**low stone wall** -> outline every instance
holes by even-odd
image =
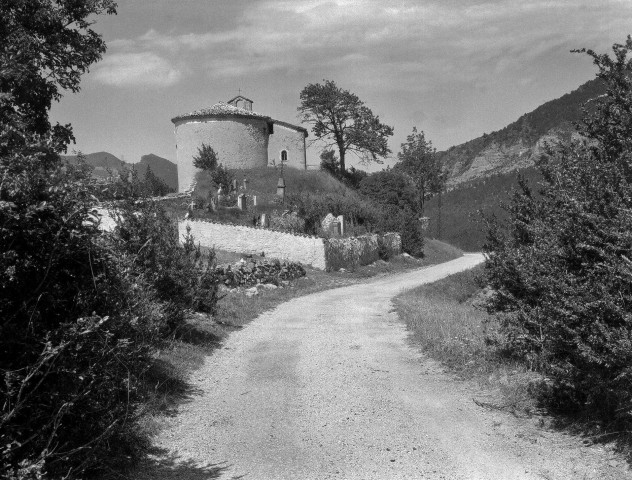
[[[266,229],[216,223],[206,221],[190,220],[179,222],[179,231],[181,239],[186,233],[186,227],[190,226],[192,235],[200,245],[238,253],[259,254],[263,251],[266,257],[275,258],[297,262],[320,269],[326,269],[324,240],[316,237],[297,235]]]
[[[387,233],[380,236],[378,240],[379,241],[379,245],[385,255],[389,258],[398,255],[402,253],[402,245],[401,238],[400,234],[394,233]]]
[[[362,265],[366,265],[374,262],[379,259],[379,247],[377,234],[369,234],[356,237],[330,238],[325,240],[325,254],[327,270],[337,270],[341,268],[352,269]]]

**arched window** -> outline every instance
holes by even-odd
[[[282,150],[281,153],[281,162],[287,162],[287,150]]]

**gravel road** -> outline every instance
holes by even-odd
[[[631,478],[626,466],[605,447],[584,446],[579,440],[566,435],[537,428],[533,419],[518,419],[505,413],[483,409],[471,400],[477,393],[472,385],[454,379],[408,343],[405,328],[392,311],[391,298],[404,290],[480,264],[482,256],[474,253],[446,263],[294,299],[265,314],[240,331],[231,335],[223,348],[207,358],[205,365],[194,374],[193,384],[198,393],[180,407],[178,415],[169,419],[155,442],[165,453],[154,469],[144,471],[147,478],[198,480],[210,478],[281,479],[500,479],[613,479]]]

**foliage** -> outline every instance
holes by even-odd
[[[441,198],[437,195],[427,200],[424,209],[424,215],[429,218],[429,226],[425,234],[428,237],[438,238],[465,250],[471,252],[480,251],[486,239],[485,226],[480,214],[487,216],[496,216],[500,222],[507,220],[508,214],[502,207],[502,203],[507,203],[511,198],[512,192],[518,184],[518,175],[523,176],[528,182],[538,182],[543,178],[536,167],[530,167],[519,171],[493,175],[485,178],[461,184],[446,192],[442,193]]]
[[[296,212],[290,212],[286,211],[281,213],[274,211],[270,215],[270,228],[292,233],[303,233],[305,230],[305,220],[299,216]]]
[[[211,171],[218,167],[218,155],[211,146],[206,144],[202,144],[202,146],[198,148],[198,152],[193,158],[193,165],[197,168],[203,170]]]
[[[175,191],[170,187],[162,180],[156,176],[148,164],[145,174],[144,183],[143,187],[145,191],[147,196],[164,196]]]
[[[407,176],[397,171],[391,170],[383,170],[369,175],[360,182],[359,188],[359,192],[377,203],[387,206],[393,206],[403,210],[415,211],[417,206],[417,193],[414,185]]]
[[[217,167],[210,172],[211,181],[214,183],[217,188],[221,187],[224,191],[224,192],[228,192],[232,183],[234,178],[235,178],[233,174],[229,169],[224,167],[223,164],[219,164]]]
[[[75,92],[79,90],[80,76],[87,71],[89,65],[100,59],[105,50],[105,44],[99,35],[90,28],[93,22],[89,19],[92,15],[103,13],[116,14],[116,3],[112,0],[75,0],[71,2],[55,0],[14,0],[0,3],[0,96],[4,100],[0,106],[0,123],[5,124],[16,115],[28,131],[40,134],[50,134],[56,150],[64,149],[72,138],[72,131],[69,125],[62,126],[58,124],[51,129],[48,113],[53,100],[57,101],[61,98],[60,88]]]
[[[599,68],[599,76],[606,85],[607,95],[592,114],[588,112],[579,129],[586,139],[553,149],[538,163],[544,179],[539,188],[539,196],[523,181],[508,208],[511,223],[503,228],[491,220],[488,234],[486,276],[495,293],[489,304],[490,311],[498,313],[501,320],[501,334],[496,339],[501,349],[543,371],[551,380],[547,390],[547,397],[553,407],[584,411],[608,420],[631,421],[632,389],[632,261],[629,256],[632,249],[632,157],[629,135],[632,100],[632,60],[627,59],[632,43],[629,36],[625,45],[613,45],[614,59],[587,51]]]
[[[340,169],[340,162],[333,149],[326,149],[321,152],[320,158],[321,160],[320,169],[326,171],[335,176],[338,176]]]
[[[418,210],[423,213],[424,205],[426,200],[444,189],[447,177],[447,171],[443,171],[442,166],[430,141],[426,140],[424,132],[418,132],[414,126],[412,133],[407,136],[407,141],[401,145],[401,150],[398,154],[398,162],[394,168],[403,172],[410,176],[413,181],[418,193]]]
[[[343,215],[349,227],[361,227],[370,232],[379,221],[381,211],[369,201],[352,194],[334,192],[323,194],[305,193],[288,195],[286,202],[299,216],[305,220],[305,233],[315,235],[319,233],[322,219],[330,212],[335,216]]]
[[[143,277],[128,275],[134,258],[119,254],[108,239],[97,230],[96,219],[89,214],[93,203],[91,179],[86,168],[63,166],[52,149],[57,140],[30,134],[28,125],[19,131],[19,119],[3,125],[0,135],[0,269],[0,366],[3,380],[0,386],[0,478],[77,478],[86,470],[135,458],[145,444],[137,432],[137,408],[142,400],[141,378],[150,361],[151,344],[160,326],[162,311],[153,303],[152,294]]]
[[[403,251],[415,257],[422,257],[424,244],[422,227],[417,212],[417,193],[409,177],[397,171],[386,170],[371,174],[360,183],[359,191],[377,204],[382,205],[382,211],[377,227],[380,232],[400,232]]]
[[[306,276],[305,270],[299,263],[293,262],[281,262],[277,259],[269,260],[264,260],[260,261],[252,260],[247,262],[241,261],[233,265],[216,266],[215,272],[219,281],[227,287],[231,288],[252,286],[258,284],[271,284],[279,286],[282,282]]]
[[[332,80],[324,80],[323,84],[308,84],[300,93],[301,104],[298,108],[304,122],[312,124],[316,139],[328,141],[328,147],[336,145],[339,155],[339,172],[346,172],[346,152],[353,152],[365,161],[380,161],[378,157],[384,157],[390,153],[388,146],[388,137],[393,135],[393,128],[381,123],[379,119],[355,94],[340,88]]]
[[[119,250],[135,256],[134,266],[137,273],[144,276],[154,289],[157,297],[164,305],[166,318],[164,334],[172,332],[184,323],[187,312],[191,310],[214,314],[217,302],[217,279],[214,272],[214,255],[212,251],[205,258],[195,245],[192,236],[187,232],[182,245],[180,245],[178,229],[158,203],[150,201],[127,201],[118,205],[113,212],[117,219],[117,226],[115,232]]]
[[[336,155],[334,150],[324,150],[321,154],[321,160],[320,169],[329,173],[340,180],[353,189],[357,189],[361,181],[369,175],[365,171],[357,169],[352,166],[345,170],[340,169],[340,162]]]

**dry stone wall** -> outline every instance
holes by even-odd
[[[185,235],[187,226],[191,227],[191,233],[194,237],[196,242],[203,246],[239,253],[259,254],[264,251],[266,257],[275,258],[297,262],[320,269],[326,269],[324,244],[323,239],[316,237],[296,235],[266,229],[235,225],[230,225],[196,220],[179,222],[179,231],[181,238]]]

